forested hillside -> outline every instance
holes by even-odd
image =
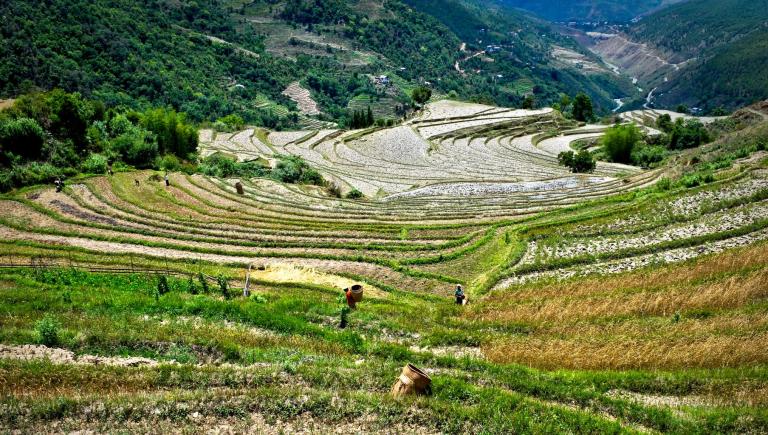
[[[768,0],[695,0],[657,13],[642,20],[630,29],[629,34],[634,40],[648,44],[663,53],[674,63],[688,61],[677,75],[659,88],[659,103],[669,105],[683,103],[708,109],[720,106],[736,108],[768,97]]]
[[[554,43],[577,49],[574,43],[551,32],[546,24],[504,11],[489,11],[475,3],[418,1],[373,3],[356,0],[288,1],[258,0],[247,3],[227,0],[173,1],[164,0],[116,1],[53,0],[47,2],[14,0],[1,3],[0,98],[11,98],[35,89],[61,88],[113,106],[121,105],[139,110],[166,105],[187,113],[192,121],[213,120],[236,113],[248,122],[273,128],[294,128],[308,121],[285,91],[292,82],[309,89],[321,112],[320,119],[343,122],[351,116],[348,106],[356,100],[389,101],[389,108],[409,106],[412,87],[428,82],[436,94],[517,107],[529,93],[534,95],[538,106],[558,101],[561,93],[588,92],[595,100],[597,108],[610,109],[612,97],[628,85],[607,74],[586,74],[576,68],[560,68],[549,56]],[[501,44],[497,52],[472,59],[456,68],[469,55],[459,50],[462,41],[475,53],[490,43]],[[394,83],[389,90],[375,89],[371,77],[388,74]]]
[[[599,21],[626,22],[638,16],[674,3],[686,0],[552,0],[548,1],[534,0],[497,0],[499,3],[526,10],[553,21]]]

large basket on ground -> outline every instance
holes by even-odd
[[[350,290],[352,295],[352,299],[356,302],[361,302],[363,299],[363,289],[362,285],[356,284],[350,288]]]
[[[429,393],[431,382],[431,378],[423,371],[409,363],[404,368],[392,388],[391,393],[395,398],[407,395],[424,395]]]

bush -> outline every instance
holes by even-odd
[[[197,128],[187,122],[185,113],[177,113],[174,109],[158,108],[146,112],[141,116],[140,126],[156,135],[159,152],[165,154],[172,154],[181,158],[186,158],[190,153],[194,153],[197,149],[199,136]]]
[[[667,154],[667,150],[661,146],[651,146],[640,142],[633,150],[631,154],[631,160],[633,164],[646,168],[651,168],[656,166],[666,158]]]
[[[161,157],[159,161],[157,166],[161,169],[167,171],[178,171],[181,166],[179,160],[175,155],[171,154],[167,154]]]
[[[198,280],[201,286],[202,293],[206,294],[210,291],[208,283],[205,277],[202,273],[198,273]]]
[[[657,128],[662,131],[666,133],[671,133],[673,125],[670,114],[662,114],[657,118],[656,123]]]
[[[220,288],[220,291],[222,295],[225,299],[230,299],[231,296],[229,292],[228,284],[228,280],[222,275],[218,275],[217,278],[217,282]]]
[[[59,168],[47,163],[30,162],[22,165],[13,165],[11,170],[0,170],[0,191],[7,191],[17,187],[38,184],[44,184],[51,183],[58,178],[63,178],[69,175],[75,175],[76,171],[71,168]]]
[[[17,119],[3,122],[0,126],[0,150],[7,152],[29,159],[33,159],[41,157],[41,153],[45,138],[45,132],[35,119],[21,117]]]
[[[270,171],[257,162],[239,162],[222,154],[216,153],[204,159],[198,170],[207,175],[223,178],[233,177],[234,176],[247,178],[260,177],[266,176]]]
[[[573,165],[571,168],[573,172],[578,173],[589,173],[593,172],[596,167],[596,163],[594,159],[590,153],[586,150],[580,150],[575,156],[573,160]]]
[[[351,191],[347,193],[346,198],[349,199],[359,199],[363,197],[363,193],[357,189],[352,189]]]
[[[614,162],[625,163],[631,163],[631,157],[633,149],[641,138],[641,134],[638,128],[632,123],[627,125],[617,125],[606,130],[601,142],[604,150],[609,159]]]
[[[192,275],[190,275],[187,282],[186,286],[186,290],[189,294],[196,295],[198,294],[198,288],[195,283],[193,279]]]
[[[271,177],[276,180],[287,183],[294,183],[320,185],[324,185],[324,181],[321,175],[314,169],[307,165],[305,161],[299,157],[293,156],[280,156],[280,160],[272,172]]]
[[[573,166],[573,161],[575,156],[573,151],[565,151],[558,154],[558,161],[560,165],[564,166],[569,167],[569,168]]]
[[[59,332],[60,326],[56,319],[49,315],[46,315],[45,317],[36,323],[35,327],[38,338],[38,342],[43,345],[51,347],[58,345],[60,341]]]
[[[107,158],[100,154],[95,153],[91,153],[83,162],[81,165],[81,169],[83,173],[100,174],[104,174],[107,170]]]
[[[133,126],[132,128],[116,137],[111,142],[111,149],[117,154],[126,162],[140,168],[147,168],[152,166],[158,154],[158,147],[150,133],[137,127]]]
[[[244,129],[245,122],[241,116],[234,114],[232,114],[227,116],[220,118],[214,123],[214,130],[226,132],[231,132]]]
[[[680,180],[680,184],[688,188],[691,188],[713,182],[715,179],[713,174],[709,173],[695,173],[684,176]]]
[[[558,156],[558,160],[561,165],[568,167],[575,173],[592,173],[596,167],[596,163],[592,155],[586,150],[582,150],[575,154],[571,151],[561,152]]]
[[[673,124],[669,146],[673,149],[684,149],[696,147],[710,140],[709,133],[701,122],[695,119],[689,119],[685,121],[679,119]]]
[[[432,89],[422,86],[414,88],[411,94],[412,99],[418,104],[421,105],[425,104],[431,98],[432,94]]]
[[[164,275],[160,275],[158,281],[157,288],[157,292],[159,295],[163,295],[169,292],[170,290],[168,280],[166,276]]]
[[[671,180],[668,178],[664,177],[664,178],[659,179],[657,183],[656,184],[656,188],[660,191],[667,191],[671,189],[672,185]]]

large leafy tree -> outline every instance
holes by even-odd
[[[631,163],[631,158],[632,152],[635,146],[641,139],[642,135],[639,129],[633,124],[617,125],[606,130],[605,134],[601,141],[604,150],[609,159],[615,162],[624,163]]]
[[[592,120],[594,116],[593,107],[591,98],[587,95],[583,93],[579,93],[574,99],[572,105],[573,105],[572,112],[573,118],[579,121],[586,122]]]

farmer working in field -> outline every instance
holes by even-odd
[[[456,288],[455,292],[456,304],[460,305],[464,305],[463,304],[466,297],[463,290],[461,285],[459,283]]]
[[[348,306],[352,309],[356,309],[356,303],[353,297],[352,292],[350,288],[345,288],[344,290]]]

